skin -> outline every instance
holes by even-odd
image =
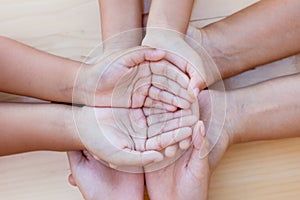
[[[170,110],[174,110],[178,106],[183,108],[188,107],[193,100],[187,101],[191,94],[187,91],[188,79],[186,75],[178,76],[178,71],[166,70],[157,69],[155,63],[164,56],[164,52],[151,49],[141,48],[135,49],[130,51],[125,54],[121,53],[116,56],[109,56],[95,65],[84,65],[80,67],[80,63],[65,59],[42,52],[7,38],[0,38],[4,45],[0,48],[1,62],[0,64],[2,72],[0,76],[2,82],[0,91],[30,96],[47,100],[106,107],[112,106],[119,107],[141,107],[145,101],[147,107],[166,107],[168,102],[176,105],[169,105]],[[53,105],[41,104],[37,105],[29,104],[7,104],[1,103],[1,119],[5,128],[1,131],[1,136],[6,140],[0,155],[5,155],[36,150],[58,150],[63,151],[77,149],[82,149],[83,145],[79,142],[74,140],[79,139],[71,121],[73,116],[69,114],[71,107],[67,107],[62,105]],[[171,90],[168,92],[152,92],[150,85],[163,85],[167,83],[179,89],[177,91]],[[118,82],[105,81],[98,84],[97,81],[100,75],[105,80],[118,80]],[[161,77],[159,78],[154,78],[155,83],[152,84],[151,79],[147,76]],[[62,65],[69,66],[62,69],[63,73],[59,71]],[[69,124],[72,130],[64,130],[65,127],[66,129]],[[166,79],[167,71],[170,76],[170,80]],[[148,96],[153,100],[150,102],[146,100]],[[156,159],[162,155],[156,152]],[[8,134],[17,136],[15,137],[7,137]],[[44,63],[44,67],[40,67],[40,63]],[[67,74],[63,78],[59,74]],[[72,141],[66,145],[64,141]],[[168,99],[162,102],[158,99]],[[62,116],[68,116],[66,121]],[[137,101],[135,102],[130,101],[131,98]],[[112,68],[107,68],[108,65],[112,65]],[[15,125],[17,119],[19,126]],[[44,62],[36,62],[42,59]],[[27,126],[34,122],[33,126]],[[78,81],[74,84],[76,77]],[[72,95],[73,89],[76,92]],[[84,123],[79,120],[79,124]],[[153,142],[151,148],[154,149]],[[150,160],[154,160],[155,155]],[[62,134],[63,130],[67,133]],[[24,136],[29,136],[25,139],[24,140]],[[111,101],[112,98],[117,101]],[[47,131],[43,131],[44,127]],[[9,59],[12,57],[16,59]]]
[[[84,199],[95,200],[99,199],[104,200],[125,199],[132,200],[136,200],[143,199],[144,184],[144,178],[142,174],[127,173],[115,170],[109,167],[95,159],[92,155],[87,152],[73,151],[68,153],[68,157],[72,174],[69,178],[70,184],[74,186],[78,186],[84,198]],[[100,197],[99,192],[101,195]]]
[[[99,4],[101,17],[101,28],[102,38],[104,49],[104,55],[106,55],[117,51],[139,46],[141,42],[142,38],[142,30],[140,29],[142,25],[142,1],[138,0],[130,0],[125,3],[121,0],[99,0]],[[126,12],[123,11],[126,10]]]
[[[193,40],[187,40],[190,45],[197,51],[199,46],[194,44],[201,44],[217,65],[222,78],[230,77],[258,66],[296,54],[300,52],[300,47],[299,43],[300,39],[300,23],[298,19],[300,15],[299,11],[300,7],[300,2],[296,0],[288,0],[284,1],[278,0],[273,1],[267,0],[263,0],[232,15],[222,20],[207,26],[201,29],[189,28],[188,37]],[[212,77],[213,82],[219,79],[215,73]]]
[[[228,105],[226,112],[226,118],[224,123],[224,127],[217,143],[208,156],[200,160],[201,150],[208,148],[209,134],[207,140],[200,137],[200,142],[194,142],[193,148],[188,151],[178,160],[173,164],[161,170],[146,174],[146,181],[149,194],[152,199],[159,199],[162,197],[169,199],[206,199],[207,195],[210,176],[220,160],[230,146],[236,143],[272,139],[279,139],[291,137],[298,137],[300,132],[300,127],[298,120],[300,113],[300,107],[298,101],[300,97],[300,90],[297,85],[300,80],[300,75],[298,74],[267,81],[259,84],[244,88],[226,92]],[[215,130],[215,123],[211,123],[211,97],[215,97],[218,102],[218,97],[223,92],[210,90],[211,91],[202,91],[198,97],[200,106],[201,118],[204,122],[207,129]],[[102,198],[100,192],[97,197]],[[282,91],[284,91],[284,99],[282,96]],[[101,169],[97,172],[101,174]],[[85,174],[80,174],[83,178]],[[205,146],[199,150],[202,145]],[[166,177],[165,174],[171,174]],[[182,185],[179,190],[180,183]],[[89,181],[94,181],[94,178]]]
[[[79,113],[75,112],[75,119],[78,132],[81,140],[89,150],[91,152],[99,158],[115,166],[144,166],[149,164],[154,161],[161,161],[164,156],[157,152],[168,146],[178,142],[192,135],[192,131],[190,127],[194,125],[199,117],[191,115],[175,118],[175,116],[165,120],[162,122],[147,126],[146,119],[141,109],[101,108],[96,108],[84,107],[79,109]]]
[[[300,75],[293,75],[288,77],[280,78],[249,87],[227,92],[227,104],[226,117],[222,131],[219,139],[215,146],[206,158],[200,160],[201,151],[198,152],[198,156],[193,163],[193,153],[189,154],[192,150],[191,149],[187,152],[175,163],[161,170],[149,173],[146,173],[146,180],[148,192],[151,199],[161,199],[162,195],[166,199],[207,199],[210,176],[220,160],[230,146],[237,143],[261,140],[279,139],[293,137],[299,137],[300,130],[300,126],[298,122],[300,111],[300,107],[298,101],[300,97],[300,90],[297,85],[300,79]],[[223,92],[210,90],[201,92],[198,98],[200,107],[201,117],[208,129],[216,130],[215,123],[211,123],[211,104],[210,100],[211,96],[215,96],[218,102],[218,95]],[[206,145],[209,145],[210,135],[207,135]],[[286,94],[282,98],[282,90]],[[188,165],[185,159],[190,159]]]
[[[0,64],[1,68],[0,81],[0,91],[3,92],[28,96],[50,101],[80,104],[91,106],[111,106],[111,99],[116,82],[104,82],[98,83],[100,76],[102,80],[117,80],[131,73],[136,73],[132,68],[144,62],[146,63],[159,61],[164,57],[165,52],[142,48],[133,49],[128,52],[122,52],[109,56],[99,62],[95,65],[87,65],[56,56],[45,53],[22,44],[8,38],[0,37],[1,44],[3,44],[0,48]],[[141,106],[150,87],[150,82],[144,79],[137,85],[147,85],[147,87],[139,87],[139,89],[134,91],[128,91],[125,101],[116,102],[115,106],[120,107]],[[138,99],[135,106],[133,102],[126,101],[132,95],[137,95]],[[176,77],[185,80],[181,81],[173,77],[173,81],[178,82],[188,81],[186,76],[182,73],[184,75]],[[159,104],[161,98],[156,95],[150,97],[155,100],[153,103]],[[179,94],[174,95],[174,90],[169,93],[169,102]],[[136,77],[135,82],[141,78],[150,74],[141,73],[140,77]],[[162,70],[155,72],[157,76],[165,72]],[[165,84],[158,80],[157,84]],[[122,87],[129,87],[126,84]],[[42,68],[40,63],[44,63]],[[131,89],[136,89],[132,86]],[[124,89],[119,87],[120,90]]]

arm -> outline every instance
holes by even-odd
[[[0,103],[0,125],[1,129],[0,134],[0,156],[30,151],[41,150],[45,150],[64,151],[85,149],[76,131],[73,120],[72,110],[71,106],[51,104],[27,104],[5,103]]]
[[[151,27],[160,28],[171,29],[180,33],[185,34],[188,26],[192,10],[194,0],[181,1],[183,0],[163,0],[165,1],[157,0],[152,0],[147,26],[147,28]]]
[[[10,93],[29,96],[51,101],[64,102],[72,102],[72,96],[73,86],[77,72],[81,64],[81,63],[45,53],[10,39],[2,37],[0,37],[0,67],[1,71],[0,76],[0,91]],[[79,101],[76,103],[84,103]]]
[[[263,0],[225,19],[205,27],[201,30],[201,34],[191,34],[198,42],[202,44],[217,64],[223,78],[227,78],[260,65],[264,64],[289,56],[296,54],[300,51],[300,21],[298,20],[300,16],[300,2],[296,0],[277,0],[273,1],[267,0]]]
[[[299,122],[300,110],[300,106],[299,102],[300,96],[300,90],[299,85],[300,79],[300,75],[298,74],[282,78],[280,78],[262,83],[248,88],[236,90],[228,93],[229,101],[232,101],[236,108],[240,114],[238,117],[241,124],[234,129],[233,142],[245,142],[259,140],[274,139],[278,139],[292,137],[300,137],[300,126]]]
[[[119,0],[99,0],[100,11],[101,17],[101,22],[102,40],[104,43],[104,53],[109,52],[117,50],[122,50],[140,45],[142,37],[142,32],[141,28],[142,24],[142,1],[138,0],[131,0],[127,1]]]

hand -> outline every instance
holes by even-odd
[[[150,67],[150,63],[159,61],[164,57],[165,53],[161,51],[152,49],[139,47],[125,52],[112,55],[103,59],[96,65],[88,67],[82,67],[78,73],[78,77],[75,85],[75,89],[73,95],[74,102],[83,102],[83,104],[91,106],[107,107],[138,108],[142,107],[148,96],[154,100],[150,106],[148,103],[148,106],[168,109],[173,111],[177,109],[177,107],[184,108],[189,108],[188,102],[196,101],[195,97],[190,100],[187,86],[189,81],[188,77],[184,74],[172,69],[176,69],[177,68],[170,64],[167,67],[170,74],[166,74],[164,69],[157,69],[155,72],[155,76],[159,76],[160,78],[154,80],[157,85],[163,85],[168,79],[173,83],[181,83],[181,90],[175,91],[170,88],[163,91],[151,86],[153,81],[152,78],[152,67]]]
[[[206,199],[207,197],[209,179],[210,175],[210,171],[207,157],[201,158],[200,155],[201,144],[206,144],[204,142],[205,138],[198,133],[197,138],[193,141],[194,143],[192,147],[187,151],[174,163],[164,168],[157,171],[151,172],[145,174],[147,188],[150,199],[157,200],[155,199],[185,200]]]
[[[212,105],[223,104],[218,101],[224,99],[219,97],[224,95],[222,92],[206,90],[200,92],[198,97],[199,103],[199,112],[206,128],[206,136],[204,139],[203,135],[198,136],[194,141],[192,147],[186,152],[174,163],[162,169],[148,173],[146,173],[146,183],[148,192],[151,199],[182,199],[186,200],[191,199],[207,199],[209,181],[211,174],[232,142],[232,136],[237,125],[237,115],[233,109],[229,107],[221,134],[212,134],[219,131],[220,124],[211,117],[216,115],[214,108],[212,110]],[[218,140],[214,141],[216,135],[219,135]],[[202,145],[198,142],[202,140]],[[203,146],[200,151],[199,146]],[[202,157],[209,153],[207,157]],[[198,133],[203,131],[194,131]]]
[[[159,151],[169,145],[174,144],[192,135],[192,131],[190,127],[194,125],[199,117],[193,113],[188,113],[184,115],[177,114],[162,120],[153,118],[156,122],[160,120],[160,122],[147,126],[146,118],[142,109],[108,108],[104,108],[82,107],[83,108],[74,109],[74,116],[78,132],[81,140],[88,150],[99,158],[113,165],[126,167],[135,166],[144,166],[154,162],[161,161],[163,156]]]
[[[86,200],[119,200],[142,200],[144,193],[144,175],[139,173],[135,174],[131,174],[119,171],[117,171],[106,166],[100,162],[94,159],[92,155],[87,152],[75,151],[71,152],[68,152],[68,156],[72,175],[69,176],[69,181],[71,185],[77,186]]]
[[[176,66],[182,71],[186,73],[191,78],[190,87],[193,88],[195,94],[198,95],[201,90],[210,85],[221,79],[219,71],[216,65],[213,60],[205,50],[200,43],[188,36],[185,36],[180,33],[171,30],[154,28],[147,28],[147,33],[142,43],[142,45],[164,50],[167,52],[164,58]],[[189,46],[189,44],[193,44],[193,47]]]

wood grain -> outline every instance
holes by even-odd
[[[88,53],[101,41],[100,34],[100,23],[98,5],[96,0],[12,0],[1,0],[0,13],[0,35],[10,37],[39,49],[61,56],[81,61],[94,58]],[[263,200],[299,199],[300,193],[300,159],[299,155],[300,149],[300,138],[282,140],[250,143],[235,145],[228,151],[213,175],[210,188],[209,199],[214,200],[254,199]],[[67,183],[67,177],[69,173],[69,167],[65,153],[43,152],[35,152],[0,158],[0,199],[11,200],[21,199],[25,200],[82,199],[78,190]],[[227,88],[237,88],[279,76],[299,72],[300,61],[299,56],[295,56],[255,69],[225,81]],[[255,0],[198,0],[195,4],[191,22],[200,27],[225,17],[257,1]],[[0,94],[1,101],[38,101],[22,97]]]

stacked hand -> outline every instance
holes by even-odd
[[[170,174],[174,171],[181,171],[182,178],[186,172],[177,166],[185,165],[191,161],[196,162],[200,147],[198,143],[188,151],[184,152],[192,142],[192,138],[200,143],[195,137],[204,132],[202,123],[198,121],[199,117],[198,101],[194,95],[192,79],[181,70],[186,68],[188,62],[178,62],[174,65],[166,59],[167,54],[163,51],[141,48],[112,57],[108,57],[91,67],[83,67],[78,74],[78,80],[76,84],[77,91],[74,92],[74,98],[83,98],[87,106],[73,109],[78,132],[83,143],[94,156],[84,156],[79,152],[69,153],[73,177],[80,187],[85,180],[81,178],[79,169],[92,168],[94,170],[98,167],[100,175],[104,172],[111,175],[119,173],[121,177],[126,175],[108,168],[94,159],[96,157],[113,167],[122,170],[133,170],[140,173],[145,170],[150,174],[146,176],[150,189],[155,182],[155,178],[160,172],[150,172],[163,167],[167,164],[172,164],[167,168]],[[136,179],[143,180],[143,175],[136,175]],[[173,162],[182,154],[184,155],[175,163]],[[173,158],[164,159],[164,155]],[[96,179],[100,185],[102,180]],[[195,173],[199,171],[196,166]],[[163,160],[168,162],[157,162]],[[81,173],[91,173],[86,171]]]
[[[86,148],[97,157],[113,165],[120,166],[144,166],[155,161],[163,160],[163,156],[161,152],[165,150],[165,155],[170,157],[174,156],[178,146],[184,150],[190,145],[193,127],[199,119],[199,113],[198,104],[190,86],[190,78],[174,65],[163,59],[167,53],[162,51],[146,48],[137,48],[123,53],[105,58],[95,65],[91,67],[84,67],[79,71],[73,98],[84,98],[87,106],[74,109],[74,115],[79,135]]]

